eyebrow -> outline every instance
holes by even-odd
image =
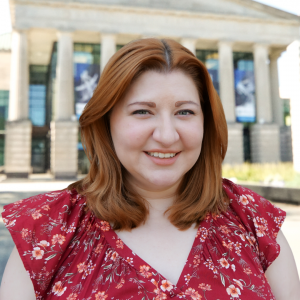
[[[139,102],[134,102],[129,104],[128,106],[139,104],[140,105],[145,105],[149,107],[154,108],[156,107],[156,104],[153,102],[137,101]],[[178,107],[185,104],[193,104],[199,106],[199,104],[193,101],[178,101],[175,103],[175,107]]]
[[[193,101],[178,101],[175,103],[175,107],[178,107],[184,104],[193,104],[199,106],[199,104]]]
[[[149,102],[139,101],[138,102],[134,102],[129,104],[128,106],[135,105],[135,104],[146,105],[152,108],[155,108],[156,106],[157,105],[153,102]]]

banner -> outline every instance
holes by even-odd
[[[235,80],[235,91],[236,113],[236,118],[237,122],[255,122],[256,118],[255,94],[254,71],[234,70]]]
[[[92,54],[88,53],[80,52],[74,52],[74,78],[75,100],[75,112],[78,120],[81,115],[84,108],[87,103],[91,98],[96,87],[100,76],[100,65],[92,63],[93,59]]]

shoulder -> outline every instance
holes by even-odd
[[[79,211],[82,206],[86,205],[85,204],[85,198],[79,194],[74,190],[73,191],[65,190],[58,191],[54,191],[34,196],[14,202],[5,206],[2,214],[4,223],[6,227],[13,227],[17,223],[24,221],[30,221],[34,224],[35,223],[39,223],[47,219],[60,216],[66,211],[70,216],[71,209],[78,205]]]
[[[42,295],[46,291],[53,276],[59,267],[69,245],[79,231],[83,232],[87,222],[84,221],[87,215],[84,209],[86,205],[85,197],[79,194],[74,190],[62,190],[60,191],[55,191],[35,196],[15,202],[5,206],[2,215],[4,223],[11,235],[15,244],[24,266],[30,277],[37,295]]]
[[[230,200],[229,210],[225,214],[232,216],[233,215],[238,222],[246,229],[248,233],[255,238],[258,246],[258,253],[263,269],[266,270],[269,265],[274,261],[279,254],[280,247],[276,240],[279,231],[285,219],[286,215],[285,211],[282,210],[260,195],[249,189],[233,183],[227,179],[223,179],[223,188]]]
[[[38,247],[52,242],[59,237],[61,238],[60,243],[70,237],[81,223],[80,221],[85,214],[85,210],[86,202],[85,198],[74,190],[60,190],[34,196],[6,205],[2,213],[3,221],[6,227],[9,231],[18,249],[24,250],[33,246]]]
[[[238,214],[247,214],[249,219],[250,218],[253,220],[258,217],[263,216],[270,218],[272,218],[281,225],[286,215],[284,211],[277,207],[268,200],[263,197],[250,189],[234,183],[227,179],[223,179],[223,188],[230,200],[230,208]]]

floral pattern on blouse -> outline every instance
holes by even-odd
[[[61,190],[31,197],[5,206],[2,214],[5,225],[11,234],[27,271],[31,279],[38,300],[103,300],[118,299],[161,300],[165,299],[212,300],[222,299],[238,300],[275,299],[265,275],[266,270],[279,254],[280,248],[276,241],[277,234],[285,218],[285,212],[274,206],[268,201],[250,190],[223,179],[223,188],[231,200],[227,211],[218,215],[208,213],[200,224],[192,247],[181,275],[176,285],[165,278],[137,255],[130,250],[111,228],[109,223],[99,219],[91,212],[85,210],[86,198],[75,191]]]

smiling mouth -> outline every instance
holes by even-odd
[[[172,158],[181,152],[173,153],[169,153],[153,152],[144,152],[150,156],[163,159],[170,158]]]

